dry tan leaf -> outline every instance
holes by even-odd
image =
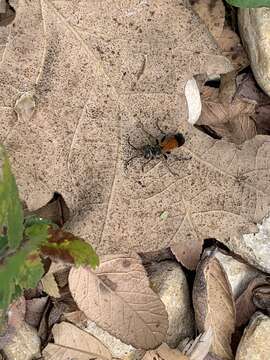
[[[202,97],[202,110],[201,115],[196,124],[199,125],[209,126],[217,134],[221,137],[236,144],[240,144],[254,137],[257,133],[255,122],[252,117],[255,113],[255,103],[246,102],[234,96],[236,92],[235,77],[235,71],[222,76],[220,89],[217,97],[217,91],[212,92],[212,97],[209,97],[208,86],[203,99]]]
[[[241,41],[239,37],[225,22],[225,9],[224,4],[222,0],[191,0],[192,8],[202,19],[222,50],[222,54],[227,57],[231,61],[233,65],[235,70],[240,70],[244,68],[249,65],[249,62],[247,54],[242,45]]]
[[[196,337],[196,338],[186,354],[187,355],[189,356],[190,360],[204,360],[210,349],[213,338],[213,332],[211,327],[209,327],[209,329],[205,332]]]
[[[49,295],[55,298],[60,298],[60,296],[61,296],[59,291],[58,286],[53,273],[51,272],[49,272],[45,274],[41,280],[42,285],[44,292],[45,292]]]
[[[137,348],[146,349],[150,349],[159,345],[165,337],[168,325],[167,315],[165,307],[158,296],[151,290],[146,273],[137,255],[131,256],[114,255],[116,256],[104,256],[99,267],[95,272],[87,268],[73,268],[70,273],[69,278],[69,286],[72,294],[78,306],[86,315],[90,319],[125,343],[130,344]]]
[[[194,11],[199,15],[206,25],[210,32],[216,40],[220,37],[223,31],[224,24],[225,18],[225,9],[224,4],[222,0],[191,0],[190,2]]]
[[[256,124],[258,134],[270,134],[270,125],[269,121],[270,113],[270,97],[266,95],[258,85],[253,75],[250,70],[250,72],[241,74],[237,76],[236,80],[237,84],[237,96],[245,101],[251,101],[256,102],[256,109],[255,114],[253,117]]]
[[[237,299],[236,302],[236,326],[239,327],[246,324],[255,312],[257,308],[255,303],[253,299],[254,293],[255,292],[261,288],[262,286],[266,285],[270,286],[270,277],[262,275],[260,275],[255,278],[251,280],[247,287]]]
[[[196,15],[184,6],[187,1],[157,0],[148,3],[135,0],[97,2],[41,0],[33,2],[19,1],[14,25],[9,28],[10,33],[1,64],[0,135],[9,152],[22,197],[31,209],[38,208],[48,202],[55,191],[62,194],[73,216],[68,229],[90,241],[100,254],[134,251],[149,251],[180,243],[182,247],[181,261],[187,266],[194,267],[199,259],[202,240],[206,238],[217,238],[224,241],[235,234],[256,231],[255,225],[269,210],[269,163],[270,145],[267,137],[259,137],[241,147],[210,139],[186,123],[186,107],[183,92],[186,82],[193,74],[203,72],[212,73],[215,69],[222,73],[231,70],[229,62],[222,56]],[[166,131],[181,131],[186,137],[186,144],[175,151],[176,155],[193,156],[190,161],[176,161],[172,156],[167,163],[179,176],[173,176],[161,160],[152,161],[141,171],[143,159],[136,159],[125,173],[124,164],[134,153],[127,143],[128,134],[134,146],[141,146],[149,140],[140,127],[140,123],[155,136],[159,134],[156,125],[157,119]],[[14,105],[19,97],[34,90],[35,108],[29,123],[14,113]],[[165,210],[169,216],[165,221],[159,217]],[[247,176],[239,185],[238,175]]]
[[[111,360],[112,358],[110,353],[106,347],[97,339],[93,336],[71,324],[66,322],[63,322],[59,324],[55,324],[52,330],[53,335],[55,344],[48,344],[42,353],[45,359],[66,360],[70,359],[79,360],[88,360],[92,358],[99,360]]]
[[[256,289],[255,288],[253,299],[254,304],[260,309],[268,311],[267,312],[269,316],[270,314],[270,282],[269,280],[268,285],[262,286]]]
[[[63,317],[63,321],[67,321],[72,323],[76,325],[77,326],[81,327],[85,327],[87,323],[87,318],[83,312],[79,310],[75,311],[67,313],[63,313],[62,319]]]
[[[163,343],[156,349],[147,351],[142,360],[189,360],[189,357],[183,354],[179,351],[178,350],[169,348],[167,344]]]
[[[43,356],[45,360],[71,360],[69,359],[76,360],[89,360],[93,355],[93,359],[101,360],[105,360],[104,358],[100,357],[95,354],[87,352],[88,353],[84,353],[81,351],[72,349],[51,343],[50,343],[44,348],[43,352]]]
[[[12,6],[13,1],[3,0],[1,0],[0,3],[0,16],[1,36],[1,43],[3,40],[8,35],[7,26],[7,25],[11,23],[14,19],[16,14],[15,13],[14,9]],[[2,50],[3,52],[2,48],[0,52],[1,54],[2,57]]]
[[[55,196],[55,199],[54,199],[50,202],[42,207],[34,211],[29,211],[25,208],[24,213],[25,216],[32,215],[36,215],[36,216],[44,218],[49,219],[54,223],[61,227],[62,227],[69,217],[69,211],[62,197],[59,195],[60,196]]]
[[[223,51],[223,55],[229,58],[231,61],[233,65],[235,70],[240,70],[248,66],[249,64],[249,60],[246,52],[242,45],[241,41],[239,37],[229,26],[225,25],[222,33],[218,39],[217,37],[217,40],[218,44]]]
[[[210,255],[205,252],[204,254],[204,258],[199,265],[197,270],[193,292],[193,299],[196,321],[198,328],[201,332],[210,327],[212,328],[213,334],[212,346],[210,351],[222,359],[225,360],[233,359],[232,351],[230,346],[231,336],[234,331],[235,325],[235,311],[233,298],[230,286],[228,282],[224,271],[215,256],[214,252]]]

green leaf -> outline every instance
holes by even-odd
[[[1,265],[0,272],[0,308],[5,310],[9,305],[12,299],[15,292],[16,279],[21,271],[25,261],[27,253],[25,249],[21,249],[13,255],[7,258],[5,262]]]
[[[99,265],[99,258],[94,250],[91,245],[87,243],[82,239],[60,229],[50,229],[49,232],[51,236],[50,237],[47,242],[42,244],[41,248],[41,252],[43,256],[49,257],[54,261],[62,261],[67,263],[71,263],[77,265],[88,265],[94,268]]]
[[[11,169],[6,152],[3,146],[0,144],[0,235],[3,231],[3,228],[6,227],[9,246],[11,248],[16,248],[20,244],[22,240],[23,230],[23,213],[20,201],[15,179],[12,173]]]
[[[29,227],[35,224],[47,224],[55,227],[59,227],[55,224],[49,219],[42,218],[35,215],[28,215],[30,216],[26,216],[24,220],[24,225],[25,227]]]
[[[24,244],[11,255],[6,257],[4,262],[0,265],[0,309],[7,309],[12,300],[19,296],[24,288],[28,288],[35,287],[37,283],[40,279],[43,273],[43,267],[40,259],[38,250],[41,244],[47,240],[49,235],[48,230],[50,226],[49,224],[35,224],[25,229],[25,234],[27,238]]]
[[[7,235],[0,235],[0,256],[7,250],[8,246],[8,239]]]
[[[24,232],[25,236],[29,239],[33,246],[39,247],[40,245],[48,239],[49,235],[49,230],[50,226],[49,224],[45,222],[46,223],[39,222],[41,223],[35,223],[32,225],[26,228]]]
[[[16,282],[22,289],[34,288],[42,277],[44,273],[44,270],[43,265],[39,256],[39,254],[36,250],[36,252],[31,253],[28,257],[20,273],[18,279],[17,277]]]
[[[78,238],[71,241],[71,242],[64,245],[74,259],[75,265],[79,266],[80,265],[88,265],[94,268],[99,265],[99,259],[96,253],[90,244],[87,243],[83,240]]]
[[[270,7],[270,0],[226,0],[229,4],[236,7],[247,8],[265,7]]]

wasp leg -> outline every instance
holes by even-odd
[[[132,157],[127,161],[126,161],[124,166],[126,171],[128,167],[133,160],[140,157],[140,155],[136,155]]]
[[[163,162],[164,162],[166,166],[170,173],[174,176],[179,176],[179,174],[171,170],[171,169],[168,164],[167,160],[168,158],[166,154],[163,154],[164,158]]]
[[[149,160],[145,162],[142,166],[142,172],[144,172],[144,169],[147,164],[153,159],[151,157]]]
[[[182,155],[178,156],[174,154],[171,154],[171,157],[175,158],[176,160],[183,161],[191,160],[192,158],[192,156],[191,155],[185,156]]]

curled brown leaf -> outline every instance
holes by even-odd
[[[137,348],[146,349],[154,348],[162,342],[166,335],[168,325],[167,314],[164,305],[158,296],[150,287],[149,282],[144,269],[138,256],[115,255],[102,257],[100,265],[97,270],[93,271],[87,268],[72,269],[69,275],[69,285],[72,295],[78,306],[85,314],[88,318],[126,344],[130,344]]]
[[[231,360],[233,357],[230,344],[232,335],[235,327],[235,312],[233,296],[230,286],[225,273],[217,258],[215,258],[215,251],[210,252],[212,253],[205,252],[203,258],[198,267],[193,290],[193,299],[196,321],[199,331],[203,332],[211,326],[213,333],[213,338],[210,352],[224,360]]]
[[[265,296],[262,289],[269,289],[270,283],[270,277],[261,275],[251,280],[247,287],[237,299],[236,302],[236,326],[239,327],[246,324],[255,312],[257,308],[256,303],[258,304],[260,300],[262,295]],[[255,296],[255,301],[253,300]]]

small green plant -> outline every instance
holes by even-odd
[[[270,0],[226,0],[229,4],[236,7],[245,8],[249,8],[266,7],[270,7]]]
[[[92,247],[83,240],[68,232],[62,230],[48,220],[33,216],[24,219],[22,208],[15,179],[12,173],[7,154],[3,146],[0,144],[0,312],[2,315],[2,320],[10,303],[22,294],[23,289],[35,287],[42,276],[44,272],[42,261],[42,257],[49,257],[53,260],[59,260],[76,265],[88,265],[94,268],[99,265],[99,259]]]

